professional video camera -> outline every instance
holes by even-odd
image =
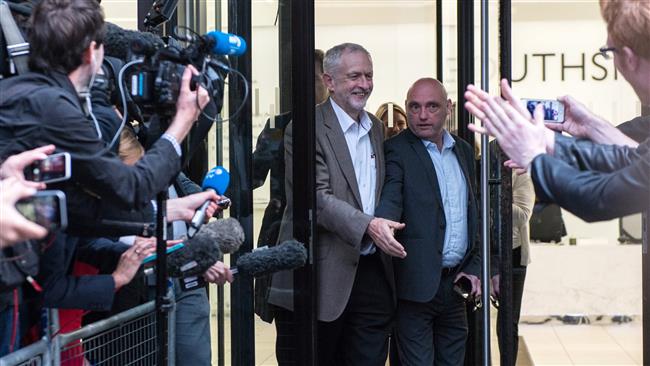
[[[151,32],[143,32],[124,29],[112,23],[107,23],[105,42],[105,53],[104,72],[107,81],[98,76],[96,83],[102,81],[100,89],[106,90],[110,94],[111,84],[117,91],[111,99],[111,103],[118,106],[123,116],[122,122],[115,132],[110,133],[113,137],[108,147],[114,146],[119,138],[120,132],[127,121],[136,120],[141,123],[137,129],[139,138],[145,147],[151,142],[157,140],[175,111],[175,105],[180,89],[180,82],[185,65],[190,64],[196,67],[200,74],[194,78],[190,86],[194,89],[198,83],[208,91],[211,101],[203,112],[191,134],[191,141],[202,141],[222,108],[225,80],[228,74],[233,74],[241,79],[244,91],[241,106],[231,109],[230,118],[238,114],[241,110],[248,96],[249,90],[248,82],[240,72],[235,69],[230,68],[227,56],[238,56],[246,51],[246,42],[238,36],[216,31],[201,36],[184,27],[177,27],[171,36],[161,37]],[[185,156],[189,159],[198,145],[195,144]]]
[[[128,70],[126,79],[130,96],[140,108],[144,115],[156,114],[162,117],[170,117],[174,114],[176,101],[179,95],[181,78],[186,64],[193,64],[201,74],[192,78],[191,88],[195,89],[198,83],[208,91],[212,100],[217,103],[217,113],[221,110],[223,103],[224,82],[228,73],[232,71],[225,55],[242,55],[246,49],[246,43],[242,38],[235,35],[214,31],[201,36],[186,28],[178,27],[172,37],[168,37],[166,47],[161,47],[143,37],[132,40],[131,46],[131,56],[134,60],[126,64],[123,70]],[[180,35],[178,30],[184,30],[186,34]],[[184,48],[180,42],[184,42],[188,45]]]

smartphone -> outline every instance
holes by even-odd
[[[184,247],[184,243],[179,243],[167,248],[166,253],[169,254]],[[157,257],[157,256],[154,252],[154,254],[148,256],[143,259],[142,264],[145,264],[154,261]]]
[[[522,104],[525,106],[532,116],[537,105],[542,104],[544,108],[544,121],[552,123],[563,123],[565,118],[564,106],[561,102],[557,100],[543,99],[522,99]]]
[[[21,200],[16,203],[16,208],[25,218],[42,226],[51,231],[58,229],[65,229],[67,225],[66,196],[62,191],[56,190],[38,191],[34,196]]]
[[[469,300],[472,287],[471,283],[469,279],[465,277],[460,277],[456,282],[453,287],[453,290],[460,296],[464,299]]]
[[[33,163],[26,167],[24,171],[25,180],[36,182],[50,183],[62,181],[69,179],[71,175],[71,169],[70,154],[66,152],[48,156],[47,158]]]

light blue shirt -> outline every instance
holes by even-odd
[[[442,266],[446,268],[454,267],[460,264],[468,248],[467,217],[468,193],[466,180],[458,160],[453,151],[455,141],[449,132],[443,130],[443,148],[441,152],[435,143],[426,140],[422,140],[433,163],[436,173],[444,210],[446,225],[442,258]]]
[[[376,176],[376,161],[375,154],[372,147],[370,136],[370,131],[372,127],[372,122],[365,111],[360,112],[360,121],[358,122],[353,119],[339,106],[330,98],[331,104],[336,115],[344,135],[353,165],[357,184],[359,191],[364,213],[370,215],[374,215],[375,206]],[[361,255],[373,254],[376,250],[373,242],[364,242],[361,246]]]

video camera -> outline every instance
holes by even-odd
[[[199,85],[207,89],[211,98],[217,105],[217,113],[222,109],[225,79],[230,70],[226,55],[242,55],[246,49],[246,43],[242,38],[235,35],[214,31],[202,36],[196,34],[185,28],[187,35],[179,35],[176,31],[173,37],[168,37],[166,47],[159,47],[145,38],[134,39],[131,44],[131,57],[132,61],[126,64],[123,70],[128,69],[126,78],[130,96],[145,115],[157,114],[162,117],[171,117],[175,112],[175,105],[179,95],[182,74],[186,64],[194,65],[201,74],[193,77],[191,84],[192,91]],[[187,47],[182,47],[181,41],[187,43]]]

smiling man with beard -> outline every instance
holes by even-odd
[[[373,89],[373,70],[370,54],[359,44],[345,43],[334,47],[325,54],[323,80],[330,93],[330,98],[315,108],[316,137],[316,180],[318,236],[316,241],[318,266],[318,359],[320,365],[384,365],[387,357],[387,341],[396,303],[391,257],[405,258],[406,254],[403,247],[393,238],[392,230],[404,228],[403,224],[373,216],[384,180],[383,135],[383,123],[363,109]],[[284,323],[283,330],[279,327],[276,351],[280,365],[295,364],[283,357],[297,353],[291,351],[296,335],[295,328],[286,325],[293,323],[293,280],[291,271],[274,274],[269,299],[270,303],[276,305],[276,320]],[[292,185],[291,181],[292,129],[289,124],[285,137],[285,146],[287,203],[279,236],[279,242],[290,239],[292,234]]]

